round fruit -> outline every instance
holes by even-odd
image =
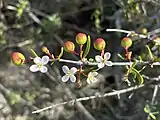
[[[124,37],[121,41],[121,46],[125,48],[129,48],[132,44],[132,39],[128,37]]]
[[[106,45],[106,43],[102,38],[98,38],[94,43],[94,47],[95,49],[100,51],[104,49]]]
[[[25,61],[25,58],[23,54],[19,52],[13,52],[11,56],[11,58],[12,62],[16,65],[23,65]]]
[[[64,50],[67,52],[74,52],[75,47],[74,43],[70,41],[66,41],[64,44]]]
[[[78,33],[76,37],[76,42],[81,45],[85,44],[87,40],[87,38],[86,34],[82,33]]]

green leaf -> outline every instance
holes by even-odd
[[[148,53],[152,61],[154,59],[153,55],[148,45],[146,45],[146,47],[148,51]]]
[[[160,58],[156,58],[155,61],[156,62],[160,62]]]
[[[143,61],[141,56],[138,56],[140,62],[142,62]]]
[[[149,113],[150,117],[155,120],[156,120],[156,116],[151,113]]]
[[[145,114],[146,113],[149,113],[150,111],[149,105],[147,104],[144,109]]]
[[[142,76],[139,71],[138,71],[134,68],[130,69],[132,70],[132,72],[136,73],[137,77],[138,80],[140,85],[144,83],[144,80]]]
[[[30,49],[32,54],[36,57],[39,57],[36,52],[32,49]]]
[[[125,59],[122,55],[118,53],[117,56],[123,60],[125,60]]]
[[[134,68],[136,65],[138,61],[134,61],[131,67]]]
[[[91,39],[89,35],[88,34],[87,45],[86,43],[86,48],[84,52],[83,57],[84,58],[87,56],[90,50],[91,43]]]
[[[155,114],[153,115],[159,114],[158,110],[157,112],[152,112],[152,114]]]
[[[18,93],[12,92],[9,94],[10,103],[13,105],[16,104],[20,102],[20,95]]]
[[[61,57],[62,57],[64,49],[62,48],[64,47],[61,47],[61,51],[58,57],[59,60]]]

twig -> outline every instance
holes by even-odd
[[[93,99],[98,98],[102,98],[112,96],[118,95],[133,91],[141,88],[145,86],[145,84],[143,84],[141,85],[132,87],[120,90],[117,90],[113,92],[106,93],[102,95],[101,94],[93,96],[86,97],[74,99],[69,101],[61,102],[63,103],[54,104],[50,106],[31,112],[34,113],[39,113],[43,111],[57,107],[61,105],[63,105],[76,102],[84,101]]]
[[[120,32],[130,34],[134,33],[134,35],[138,36],[142,38],[148,38],[148,36],[146,35],[136,33],[134,31],[130,31],[118,29],[106,29],[107,32]]]
[[[129,35],[133,33],[133,34],[142,38],[150,38],[151,40],[155,37],[151,38],[153,37],[149,37],[153,35],[154,35],[160,32],[160,28],[156,29],[152,31],[148,32],[148,34],[147,35],[135,33],[134,31],[130,31],[119,29],[106,29],[107,32],[116,32],[127,33]]]
[[[0,51],[1,52],[9,48],[18,47],[22,47],[28,45],[32,43],[32,40],[26,40],[24,41],[19,43],[11,44],[8,45],[1,48]]]
[[[84,106],[81,102],[76,102],[76,105],[79,110],[83,112],[84,115],[87,120],[96,120],[93,116]],[[54,67],[54,72],[51,70],[52,73],[50,74],[48,71],[46,74],[50,80],[57,83],[58,85],[60,82],[59,79],[58,82],[57,79],[58,79],[62,78],[60,77],[62,76],[56,76],[61,74],[59,72],[59,69],[56,68],[58,67]],[[76,99],[76,97],[72,91],[71,91],[69,87],[68,87],[63,83],[61,82],[61,85],[60,83],[61,86],[69,97],[73,99]],[[74,101],[72,102],[70,103],[73,104],[74,104],[75,101]],[[54,74],[55,77],[53,77]],[[55,79],[56,77],[56,80]]]
[[[153,105],[158,92],[158,85],[155,85],[153,94],[151,104]]]
[[[155,85],[153,94],[151,103],[153,106],[155,99],[155,98],[158,92],[158,89],[159,85]],[[148,76],[144,75],[142,75],[143,77],[151,81],[160,81],[160,75],[157,77],[152,78]]]

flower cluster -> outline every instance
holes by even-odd
[[[64,76],[61,78],[62,82],[66,82],[70,80],[71,82],[76,83],[74,82],[81,83],[81,77],[82,75],[86,77],[86,82],[89,84],[96,82],[97,80],[96,76],[98,75],[98,70],[101,69],[106,66],[112,66],[112,62],[110,61],[109,60],[111,56],[112,55],[108,52],[105,53],[106,43],[104,39],[100,38],[99,38],[93,42],[93,45],[96,50],[100,51],[100,55],[96,55],[94,60],[92,62],[97,64],[97,68],[86,73],[83,69],[83,66],[88,65],[90,61],[86,60],[88,59],[86,58],[90,50],[91,41],[90,37],[83,33],[78,33],[76,37],[75,36],[75,41],[79,46],[79,52],[75,51],[75,47],[76,45],[71,41],[66,41],[61,49],[61,51],[59,55],[55,57],[48,49],[47,47],[43,46],[42,48],[42,52],[43,52],[47,55],[40,57],[36,53],[32,48],[31,51],[34,56],[35,57],[30,57],[30,58],[29,62],[26,61],[24,56],[22,53],[18,52],[13,52],[11,58],[14,64],[18,65],[22,65],[26,63],[32,62],[33,63],[29,68],[31,72],[36,72],[40,71],[41,73],[45,73],[48,71],[47,64],[50,63],[52,64],[57,61],[62,62],[73,63],[77,64],[77,67],[74,67],[76,66],[70,68],[66,65],[62,66],[62,71],[64,72]],[[79,56],[80,60],[78,61],[66,60],[61,58],[63,55],[63,47],[65,52],[72,53],[78,56]]]

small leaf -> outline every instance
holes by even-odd
[[[136,65],[138,61],[134,61],[131,67],[134,68]]]
[[[141,56],[138,56],[140,62],[142,62],[143,61]]]
[[[123,60],[125,60],[125,59],[121,54],[117,54],[117,56]]]
[[[32,49],[30,49],[32,54],[36,57],[38,57],[38,56],[34,50]]]
[[[137,74],[137,78],[139,81],[140,86],[142,83],[143,85],[144,80],[142,76],[139,71],[138,71],[134,68],[130,69],[133,70],[131,71]]]
[[[59,60],[61,57],[62,57],[64,49],[62,48],[64,47],[61,47],[61,51],[58,57]]]
[[[89,35],[88,37],[86,47],[85,52],[84,50],[83,58],[85,58],[88,54],[90,50],[91,43],[91,39]]]
[[[149,105],[147,104],[144,109],[144,112],[149,113],[150,111]]]
[[[152,61],[154,59],[153,55],[148,45],[146,45],[146,47],[148,51],[148,53]]]
[[[156,62],[160,62],[160,58],[156,58],[155,61]]]
[[[156,116],[151,113],[149,113],[150,117],[155,120],[156,120]]]
[[[158,110],[157,112],[152,112],[152,114],[155,114],[153,115],[159,114]]]

